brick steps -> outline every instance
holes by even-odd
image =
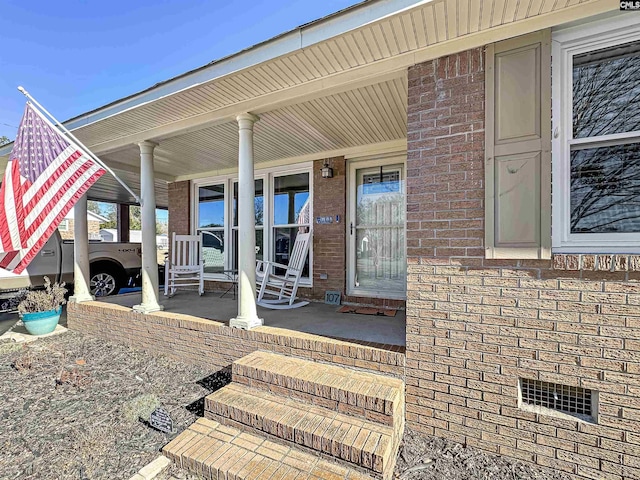
[[[333,409],[390,426],[400,426],[404,424],[404,383],[398,379],[365,372],[350,370],[339,366],[321,364],[287,356],[261,351],[256,351],[232,363],[232,378],[234,383],[240,383],[276,394]]]
[[[340,413],[323,407],[308,405],[289,398],[284,398],[246,386],[231,384],[208,396],[205,401],[205,417],[222,423],[250,429],[256,433],[264,433],[285,441],[314,450],[380,474],[385,471],[385,467],[392,463],[393,431],[391,427]]]
[[[269,470],[269,475],[254,472],[261,467],[264,472],[281,464],[298,469],[285,478],[299,479],[366,478],[391,479],[401,438],[404,430],[404,383],[397,379],[257,350],[232,364],[232,383],[205,398],[205,419],[201,419],[166,446],[163,452],[182,466],[208,478],[222,479],[269,478],[277,470]],[[302,459],[310,465],[307,469],[301,468],[301,463],[285,463],[285,459]],[[238,459],[234,465],[227,452],[231,448]],[[277,456],[266,454],[272,451],[279,452]],[[247,460],[241,465],[239,458]]]
[[[260,479],[283,480],[372,480],[369,476],[317,457],[239,430],[207,419],[201,418],[163,448],[163,453],[177,464],[201,476],[207,480],[233,479],[238,480],[256,480]]]

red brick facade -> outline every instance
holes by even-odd
[[[169,209],[168,222],[169,220],[168,228],[169,236],[173,232],[180,234],[190,234],[190,221],[191,215],[190,211],[191,201],[191,181],[182,181],[168,184],[168,205]]]
[[[310,334],[266,326],[257,327],[249,331],[230,327],[224,323],[173,312],[158,312],[147,314],[140,314],[127,307],[99,302],[86,302],[81,304],[69,303],[67,308],[69,328],[88,334],[133,346],[154,353],[158,353],[186,362],[201,365],[214,371],[228,366],[236,360],[257,350],[270,351],[296,357],[377,372],[400,378],[404,375],[405,354],[402,347],[385,348],[332,339]]]
[[[347,193],[346,172],[346,162],[343,156],[327,160],[333,169],[333,178],[322,178],[321,169],[324,164],[324,160],[315,160],[313,168],[313,183],[314,187],[312,228],[314,233],[313,238],[313,281],[312,298],[323,299],[326,291],[331,290],[340,291],[344,296],[346,284],[346,197]],[[334,223],[329,224],[315,224],[315,217],[323,217],[332,216]],[[320,277],[326,275],[326,280]],[[336,223],[336,216],[340,217]]]
[[[582,269],[567,270],[565,256],[552,261],[484,260],[483,158],[484,154],[484,92],[483,49],[476,49],[414,66],[409,71],[407,240],[408,260],[407,339],[407,425],[432,434],[451,438],[468,445],[568,472],[582,478],[607,479],[640,478],[640,286],[638,273],[627,271],[594,271],[584,263]],[[518,378],[526,378],[588,388],[600,393],[597,424],[521,410],[518,405]]]

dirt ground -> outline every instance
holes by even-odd
[[[0,479],[52,479],[99,480],[127,479],[159,455],[159,449],[174,437],[152,429],[138,418],[147,415],[158,403],[169,412],[177,432],[181,431],[201,414],[203,397],[227,380],[206,376],[212,372],[119,345],[69,331],[61,335],[40,339],[30,344],[0,343],[0,449]]]
[[[536,468],[524,463],[507,459],[503,457],[488,454],[473,448],[466,448],[458,443],[421,434],[410,430],[406,430],[397,461],[395,477],[402,480],[535,480],[566,480],[570,478],[561,473],[547,469]]]
[[[69,331],[61,335],[41,339],[30,344],[0,343],[0,449],[0,479],[54,479],[97,480],[127,479],[159,455],[160,448],[203,413],[203,397],[230,381],[228,370],[216,373],[124,346]],[[430,437],[407,429],[399,455],[394,478],[402,480],[564,480],[568,478],[557,472],[536,468],[438,438]],[[163,406],[173,418],[175,434],[165,434],[150,428],[144,420],[157,405]],[[162,475],[162,479],[197,479],[174,466]]]

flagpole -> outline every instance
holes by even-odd
[[[114,177],[135,199],[138,204],[142,207],[142,201],[140,197],[132,191],[130,187],[114,173],[112,169],[103,162],[81,142],[60,122],[36,100],[20,85],[17,89],[55,122],[63,131],[67,135],[83,150],[83,152],[93,159],[97,163]],[[51,127],[56,128],[47,118],[42,117]]]

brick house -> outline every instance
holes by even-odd
[[[91,211],[87,212],[87,216],[89,239],[94,240],[100,240],[100,224],[106,222],[107,219]],[[69,213],[65,217],[59,226],[58,230],[63,240],[74,240],[74,211],[72,208]]]
[[[155,165],[158,201],[169,206],[169,232],[211,231],[218,237],[219,264],[206,266],[210,289],[225,269],[237,268],[242,239],[236,206],[242,181],[237,158],[250,155],[255,203],[255,256],[285,262],[297,230],[310,227],[314,236],[302,295],[320,300],[328,289],[342,292],[344,302],[406,307],[406,350],[400,374],[406,385],[406,425],[488,451],[564,471],[578,478],[640,478],[640,247],[638,142],[640,138],[640,30],[637,13],[619,11],[619,2],[604,0],[549,2],[535,1],[428,1],[366,2],[66,123],[86,144],[125,172],[148,154]],[[255,349],[266,348],[260,329],[239,334],[226,329],[220,345],[233,349],[236,334]],[[70,311],[71,324],[95,333],[107,334],[80,317],[94,307],[78,305]],[[235,359],[233,353],[202,349],[198,355],[209,355],[222,367]],[[165,314],[157,315],[154,325],[171,325]],[[325,165],[334,171],[329,179],[320,172]],[[119,317],[133,319],[124,309],[116,309]],[[160,110],[172,118],[153,116]]]

